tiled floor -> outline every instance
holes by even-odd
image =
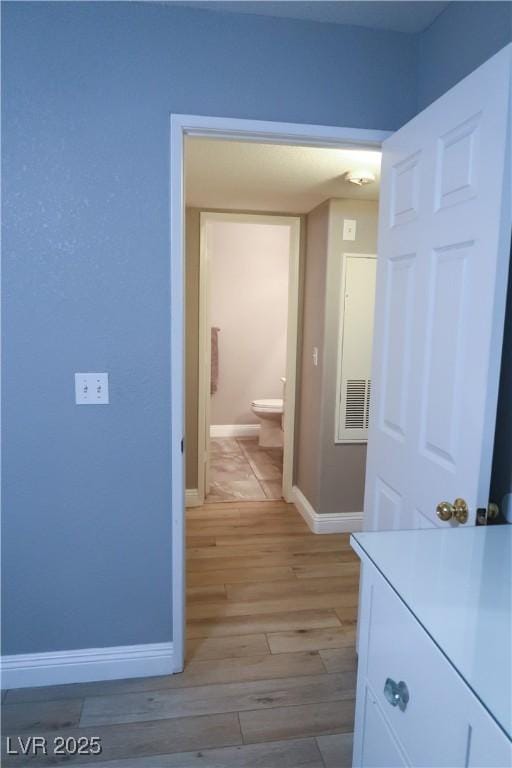
[[[8,691],[3,706],[2,767],[19,768],[35,765],[91,765],[98,768],[347,768],[351,762],[356,657],[354,648],[359,564],[349,545],[348,534],[313,535],[293,506],[276,500],[256,503],[212,504],[187,511],[187,662],[183,674]],[[93,737],[101,738],[101,755],[52,755],[55,737]],[[11,735],[13,745],[33,734],[47,737],[49,755],[6,755],[6,737]]]
[[[280,499],[282,495],[282,475],[283,453],[281,448],[267,449],[260,448],[257,438],[217,438],[210,441],[210,492],[206,498],[207,503],[233,501],[261,501],[267,499]]]

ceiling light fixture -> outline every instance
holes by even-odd
[[[354,171],[348,171],[345,175],[346,181],[347,181],[358,186],[363,186],[375,182],[375,175],[371,172],[367,170],[363,169],[358,169]]]

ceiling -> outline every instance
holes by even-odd
[[[409,33],[417,33],[425,30],[450,3],[433,0],[426,2],[419,0],[405,0],[376,2],[372,0],[349,1],[345,0],[332,1],[318,0],[296,2],[292,0],[283,0],[276,2],[272,0],[262,0],[255,2],[251,0],[222,2],[214,0],[191,0],[187,2],[176,0],[175,4],[184,5],[207,10],[272,16],[328,23],[362,26],[368,28]]]
[[[381,152],[310,147],[288,146],[192,137],[185,137],[185,178],[186,204],[193,207],[297,213],[306,213],[330,197],[373,200],[378,200]],[[360,188],[340,178],[347,170],[368,169],[376,176],[376,182]]]

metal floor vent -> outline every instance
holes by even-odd
[[[347,381],[346,392],[345,421],[345,429],[363,429],[365,425],[365,413],[366,391],[367,382],[364,380],[356,380],[352,379]]]
[[[344,404],[344,415],[343,426],[344,438],[349,440],[351,436],[358,440],[367,438],[369,423],[369,416],[371,392],[371,379],[350,379],[346,381]]]

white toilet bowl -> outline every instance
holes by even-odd
[[[262,399],[254,400],[251,404],[252,411],[260,420],[259,445],[264,448],[274,448],[283,446],[283,440],[282,419],[284,408],[284,401],[279,397],[274,399]]]

